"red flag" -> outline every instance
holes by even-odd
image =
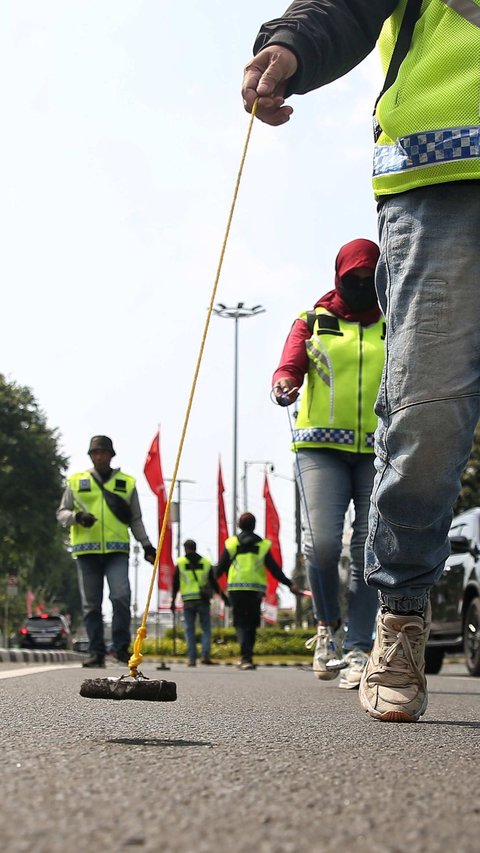
[[[163,477],[160,457],[159,430],[151,443],[144,468],[144,473],[151,489],[157,495],[158,505],[158,530],[160,534],[167,502],[167,497]],[[172,584],[175,567],[172,557],[172,531],[171,522],[169,517],[158,565],[158,584],[160,592],[160,608],[169,607]]]
[[[218,556],[219,559],[224,550],[225,542],[228,537],[228,532],[223,494],[225,490],[224,487],[220,461],[219,459],[218,474]],[[219,578],[218,582],[222,589],[225,589],[227,584],[227,574],[224,574]]]
[[[271,496],[268,481],[267,474],[265,474],[264,490],[263,494],[265,501],[265,537],[272,542],[271,551],[272,555],[281,568],[282,564],[282,556],[279,538],[280,524],[279,517]],[[267,589],[264,601],[265,606],[263,615],[266,621],[275,623],[278,604],[277,590],[278,582],[270,573],[267,573]]]

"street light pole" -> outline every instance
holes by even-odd
[[[239,319],[251,317],[266,312],[262,305],[256,305],[250,308],[246,307],[244,303],[240,302],[236,306],[228,307],[219,302],[212,312],[220,317],[231,319],[235,320],[234,337],[234,394],[233,417],[233,485],[232,510],[232,523],[233,533],[236,529],[237,517],[237,485],[238,439],[238,323]]]
[[[270,473],[273,473],[275,469],[274,463],[268,460],[254,460],[252,461],[244,461],[243,488],[243,503],[244,511],[248,511],[248,492],[247,481],[248,467],[252,465],[264,465],[267,470],[267,465]]]
[[[180,479],[176,479],[177,497],[177,512],[175,520],[177,524],[177,557],[181,556],[181,485],[182,483],[186,483],[193,484],[197,482],[190,479],[182,478],[184,479],[178,478]],[[171,478],[165,478],[166,482],[171,482]]]

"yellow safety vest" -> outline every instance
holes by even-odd
[[[113,513],[108,506],[102,491],[95,479],[89,471],[73,474],[67,482],[73,494],[75,510],[91,513],[98,519],[92,527],[86,528],[78,524],[73,524],[70,529],[70,538],[73,557],[91,554],[102,554],[114,552],[129,552],[130,542],[128,525],[120,521]],[[103,484],[105,489],[121,497],[129,504],[135,485],[135,478],[118,470],[111,479]]]
[[[480,121],[479,100],[480,0],[424,0],[414,31],[409,52],[400,67],[395,81],[380,98],[376,110],[376,117],[382,130],[374,150],[373,185],[376,196],[395,194],[417,187],[445,182],[480,178]],[[385,23],[379,39],[379,49],[385,73],[388,67],[398,35],[406,4],[403,0]]]
[[[360,453],[373,453],[374,433],[377,423],[374,407],[383,369],[384,355],[385,322],[382,318],[372,325],[364,327],[357,322],[351,322],[335,316],[321,306],[315,309],[316,318],[311,337],[306,343],[309,366],[293,433],[293,451],[303,448],[328,448]],[[307,322],[308,313],[302,313],[299,317]]]
[[[228,573],[228,592],[243,591],[255,591],[264,594],[267,586],[267,577],[264,563],[265,558],[271,547],[271,541],[267,539],[260,540],[247,545],[242,545],[236,535],[226,540],[225,546],[232,560]]]
[[[180,592],[184,601],[200,600],[202,598],[201,593],[201,587],[207,584],[211,563],[208,559],[201,557],[200,561],[194,565],[192,570],[192,564],[186,556],[178,558],[177,565],[179,570],[180,588]]]

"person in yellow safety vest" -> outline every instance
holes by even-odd
[[[118,662],[127,663],[130,657],[129,648],[131,639],[130,628],[131,617],[130,608],[131,595],[128,574],[130,542],[130,530],[135,538],[144,548],[145,559],[153,565],[157,553],[147,535],[143,522],[134,478],[117,468],[113,469],[110,464],[115,453],[111,439],[99,434],[91,439],[88,452],[94,468],[69,476],[57,513],[57,519],[61,526],[69,529],[72,555],[76,562],[79,587],[85,626],[89,640],[89,655],[83,663],[84,668],[105,667],[106,650],[102,612],[104,579],[107,578],[112,606],[112,633],[113,653]]]
[[[480,126],[478,58],[480,54],[480,0],[294,0],[283,15],[263,25],[254,44],[254,56],[245,67],[242,92],[245,107],[271,126],[289,121],[293,109],[284,100],[292,94],[304,94],[341,77],[365,58],[378,42],[386,81],[375,105],[373,187],[378,207],[381,254],[376,273],[376,288],[387,325],[385,370],[375,408],[379,419],[375,436],[376,474],[372,495],[365,563],[366,583],[379,591],[380,604],[372,653],[362,675],[359,694],[362,708],[375,720],[415,722],[425,713],[428,700],[425,672],[425,650],[431,619],[429,600],[431,586],[441,578],[449,551],[448,531],[480,411],[480,289],[477,282],[480,265]],[[325,126],[317,159],[311,167],[321,173],[321,146],[338,145]],[[355,126],[345,131],[355,143]]]
[[[239,517],[238,525],[240,532],[237,536],[229,537],[225,543],[225,547],[214,573],[217,578],[228,571],[227,588],[232,608],[234,624],[241,653],[241,659],[237,667],[243,670],[254,670],[253,655],[257,628],[260,624],[261,602],[266,590],[267,582],[266,569],[280,582],[287,586],[293,594],[299,594],[298,588],[284,573],[270,552],[271,542],[267,539],[263,539],[254,532],[256,520],[253,514],[246,512]]]
[[[197,616],[198,616],[201,630],[201,665],[211,665],[215,662],[211,660],[211,616],[210,611],[211,599],[215,592],[221,596],[226,606],[230,605],[228,598],[219,587],[214,576],[211,562],[196,552],[197,546],[195,540],[189,539],[184,542],[185,556],[178,559],[173,580],[171,610],[175,615],[176,607],[176,598],[179,590],[182,598],[188,658],[188,667],[195,667],[197,658],[195,630]]]
[[[377,592],[364,583],[364,553],[371,493],[374,477],[373,436],[376,424],[374,405],[383,369],[385,325],[375,293],[374,274],[379,255],[378,244],[366,239],[356,239],[341,247],[335,261],[335,288],[318,299],[312,312],[303,312],[292,326],[272,381],[274,394],[279,404],[288,405],[296,400],[305,377],[306,381],[293,431],[296,479],[301,501],[306,566],[317,624],[316,636],[307,641],[307,648],[314,647],[313,672],[319,680],[335,679],[343,666],[339,687],[357,689],[371,649],[377,606]],[[339,563],[343,545],[345,517],[352,501],[355,515],[350,545],[350,570],[347,614],[340,612]],[[346,634],[342,618],[345,614],[348,629]]]

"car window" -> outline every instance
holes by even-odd
[[[37,628],[41,627],[46,628],[58,627],[62,626],[62,622],[60,618],[55,616],[47,618],[43,618],[39,616],[40,617],[33,617],[27,620],[27,627]]]

